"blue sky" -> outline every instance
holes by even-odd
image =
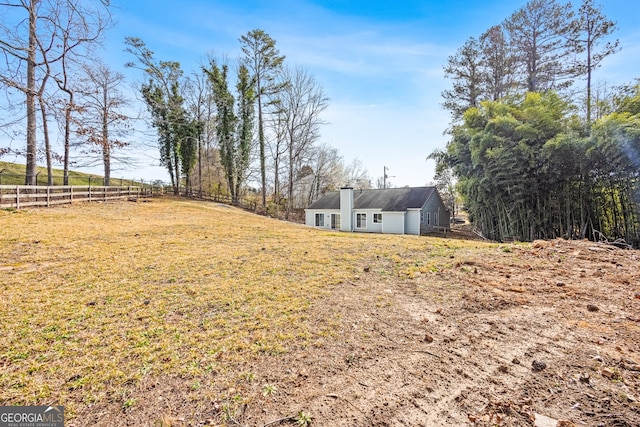
[[[447,137],[443,134],[449,122],[449,114],[441,109],[441,92],[451,84],[442,75],[447,59],[471,36],[476,37],[493,25],[497,25],[526,2],[522,1],[407,1],[273,0],[269,1],[173,0],[112,0],[117,26],[109,31],[104,58],[113,68],[125,72],[123,64],[133,58],[124,53],[124,36],[140,37],[159,59],[179,61],[186,73],[196,71],[209,55],[234,59],[240,55],[239,37],[254,29],[262,29],[272,37],[289,65],[305,67],[320,83],[331,102],[323,117],[328,124],[323,126],[321,141],[337,148],[347,163],[358,157],[374,180],[382,175],[385,165],[394,185],[421,186],[432,181],[434,164],[425,158],[432,150],[445,147]],[[620,39],[622,51],[606,59],[594,76],[596,81],[605,80],[611,84],[629,83],[640,74],[640,3],[625,0],[604,0],[603,13],[619,23],[615,37]],[[143,159],[138,170],[121,171],[116,174],[167,180],[163,168],[146,166],[150,159]],[[127,76],[140,80],[142,75],[127,69]]]

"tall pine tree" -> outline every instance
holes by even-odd
[[[262,206],[266,207],[266,182],[265,123],[264,117],[267,98],[282,89],[282,85],[276,83],[277,74],[281,71],[285,56],[281,55],[276,47],[276,42],[263,30],[255,29],[240,38],[242,52],[244,56],[242,60],[252,74],[255,86],[255,91],[257,110],[257,119],[261,182],[262,188]]]

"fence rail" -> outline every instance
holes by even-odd
[[[104,201],[122,199],[136,199],[151,196],[162,193],[162,188],[153,188],[143,188],[136,186],[39,186],[14,185],[0,185],[0,208],[13,208],[17,209],[34,206],[44,206],[48,207],[59,204],[70,204],[76,202]]]
[[[192,194],[184,194],[185,197],[189,197],[195,199],[232,205],[257,214],[286,220],[291,222],[304,223],[305,219],[305,212],[303,208],[295,208],[287,214],[285,207],[281,210],[273,209],[267,209],[254,200],[242,198],[234,199],[227,195],[221,194],[213,194],[193,192]],[[168,194],[172,190],[168,188],[164,191]]]
[[[236,206],[249,211],[258,212],[258,206],[256,202],[247,200],[240,198],[235,200],[231,197],[227,195],[215,194],[201,194],[200,196],[192,195],[191,197],[198,199],[203,200],[226,204]]]

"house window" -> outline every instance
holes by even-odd
[[[424,223],[424,213],[421,209],[420,214],[420,222],[423,223]]]
[[[330,221],[330,225],[332,229],[340,229],[341,225],[341,219],[340,214],[331,214]]]
[[[432,213],[428,212],[426,214],[426,223],[427,225],[431,225],[431,214]]]
[[[356,228],[366,228],[366,213],[357,213],[356,216]]]
[[[435,212],[434,215],[434,224],[435,226],[439,226],[440,222],[439,221],[439,212]]]
[[[324,214],[322,213],[316,213],[315,216],[315,226],[318,227],[324,227]]]
[[[382,223],[382,214],[380,213],[374,213],[373,216],[373,223],[380,224]]]

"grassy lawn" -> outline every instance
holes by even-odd
[[[467,246],[489,246],[483,243],[408,236],[368,235],[322,231],[257,216],[224,205],[171,199],[155,199],[149,202],[95,203],[45,209],[0,212],[0,405],[35,404],[64,404],[70,419],[90,405],[117,404],[124,410],[140,402],[133,391],[145,378],[178,378],[189,383],[198,398],[215,400],[225,393],[233,395],[236,403],[251,397],[242,392],[241,381],[252,379],[249,363],[259,357],[277,357],[290,349],[314,345],[336,332],[330,318],[323,325],[311,324],[305,313],[336,285],[353,280],[375,259],[385,259],[388,268],[371,273],[406,278],[451,267],[454,252]]]

